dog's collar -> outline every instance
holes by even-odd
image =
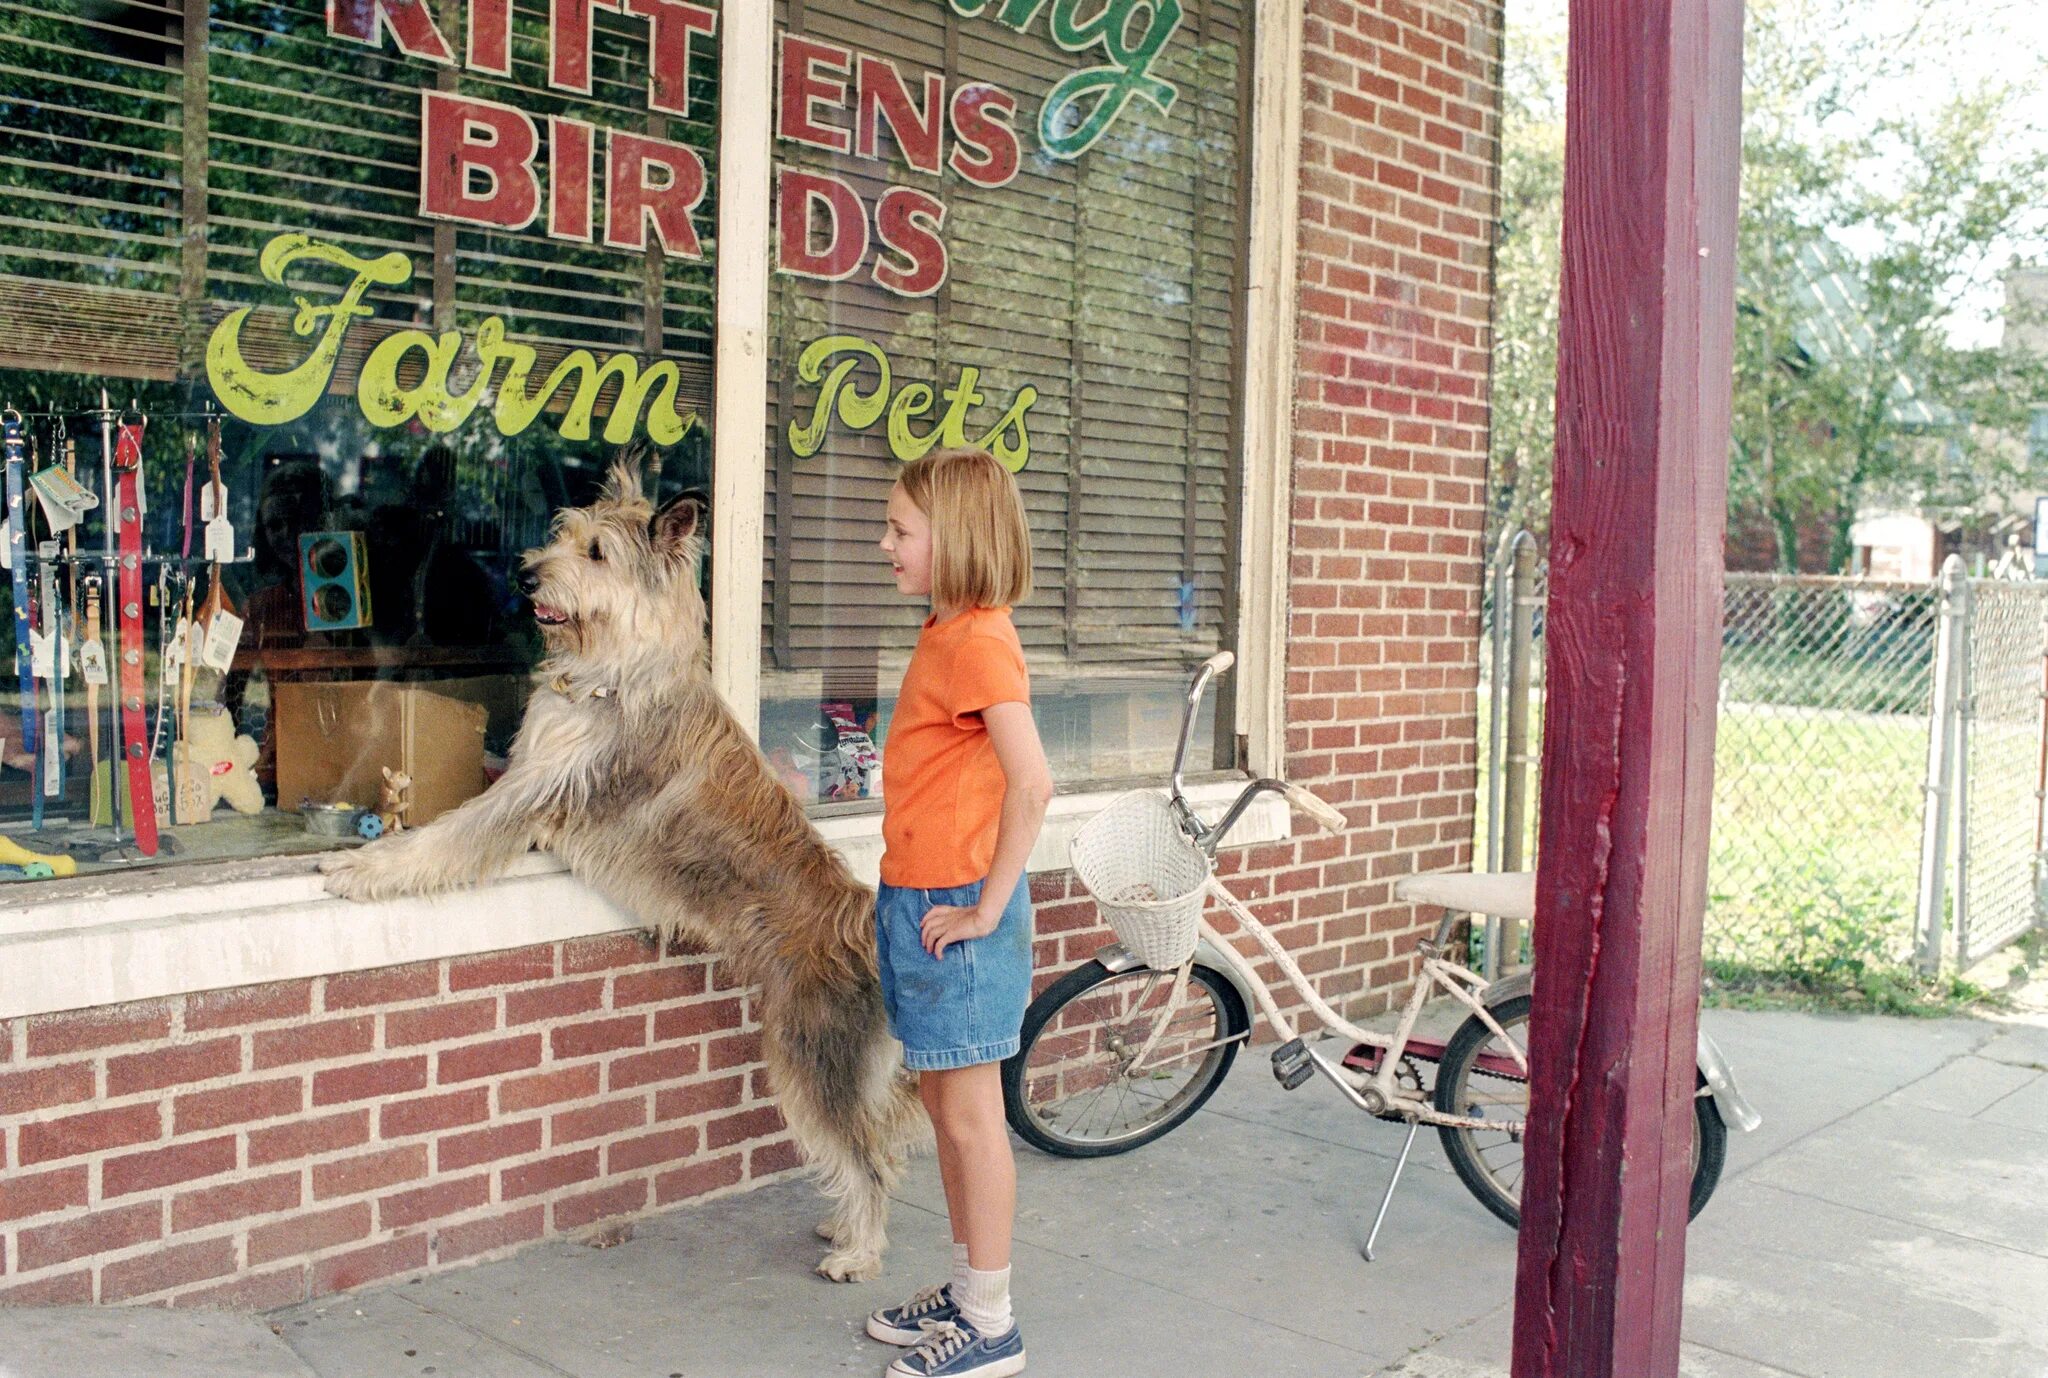
[[[601,699],[615,697],[617,692],[613,686],[599,685],[580,689],[572,683],[568,674],[556,674],[550,681],[550,688],[559,695],[573,702],[591,698]]]

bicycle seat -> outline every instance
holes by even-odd
[[[1533,871],[1501,872],[1436,873],[1407,876],[1394,884],[1395,897],[1418,904],[1438,906],[1451,911],[1494,915],[1510,919],[1533,920],[1535,905],[1535,875]]]

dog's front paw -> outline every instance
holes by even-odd
[[[871,1281],[881,1276],[883,1269],[881,1257],[873,1251],[835,1250],[825,1256],[815,1269],[821,1276],[836,1282],[862,1282]]]
[[[350,851],[331,853],[321,858],[319,867],[324,877],[323,886],[329,893],[355,901],[369,901],[389,898],[409,892],[402,867],[393,864],[389,851],[376,845]]]

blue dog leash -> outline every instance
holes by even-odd
[[[12,587],[16,649],[20,700],[20,727],[23,749],[33,762],[37,760],[38,728],[32,645],[30,635],[30,586],[28,577],[24,493],[25,458],[21,415],[11,408],[0,414],[0,449],[4,449],[5,489],[8,512],[8,546]],[[42,796],[40,771],[32,763],[33,827],[42,827]]]

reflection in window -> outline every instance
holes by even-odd
[[[590,502],[616,454],[611,446],[564,442],[547,426],[515,439],[474,431],[451,437],[370,429],[351,397],[331,396],[296,424],[260,429],[229,420],[220,427],[221,470],[236,559],[220,568],[221,605],[244,624],[227,669],[167,670],[160,651],[181,615],[202,613],[213,586],[196,492],[207,480],[205,415],[169,385],[138,390],[136,409],[149,420],[144,447],[148,550],[144,636],[147,719],[168,843],[161,861],[245,857],[337,845],[324,826],[345,831],[381,804],[385,767],[413,777],[408,824],[423,823],[480,792],[501,769],[542,647],[516,579],[521,551],[542,543],[556,509]],[[124,859],[110,833],[113,800],[101,798],[102,827],[91,827],[95,737],[102,797],[117,732],[108,719],[112,691],[90,692],[73,658],[60,696],[54,675],[37,683],[37,713],[51,725],[61,697],[67,762],[43,802],[43,829],[30,830],[34,801],[14,694],[0,712],[0,735],[11,743],[0,779],[0,830],[37,854],[72,856],[88,870]],[[99,430],[76,377],[0,372],[0,396],[25,413],[37,456],[61,455],[68,435],[89,488],[99,488]],[[244,813],[226,798],[208,800],[203,823],[172,824],[173,770],[196,750],[220,755],[190,762],[193,770],[235,759],[237,737],[254,760],[234,764],[260,787],[260,809]],[[78,529],[79,561],[59,557],[56,578],[31,588],[34,627],[66,626],[75,649],[88,637],[72,627],[84,604],[73,583],[101,570],[102,507]],[[646,454],[649,487],[663,497],[709,486],[708,442],[701,426],[676,446]],[[29,500],[30,546],[46,535],[44,508]],[[188,494],[187,437],[195,458]]]

